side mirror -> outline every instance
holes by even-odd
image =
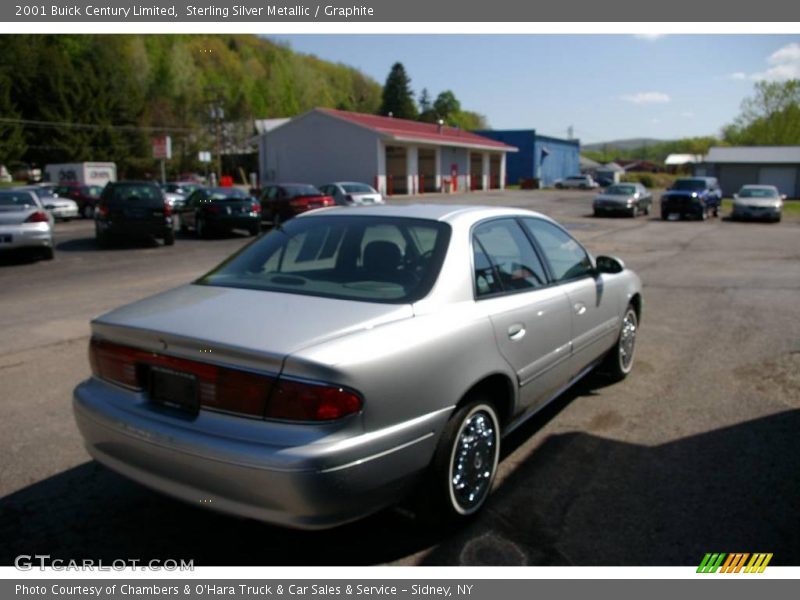
[[[787,194],[781,194],[780,197],[781,200],[786,200],[787,198]]]
[[[735,200],[740,198],[739,197],[738,193],[736,193],[733,195],[733,199]]]
[[[625,268],[624,262],[620,259],[615,257],[601,255],[596,258],[595,263],[596,269],[598,273],[615,274],[622,272]]]

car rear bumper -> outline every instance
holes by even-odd
[[[737,219],[772,220],[779,218],[781,215],[781,209],[774,207],[767,207],[745,206],[733,205],[732,217]]]
[[[73,410],[88,452],[100,463],[141,484],[193,504],[231,514],[301,529],[317,529],[334,526],[365,516],[402,498],[427,466],[435,448],[436,436],[450,415],[448,410],[439,411],[384,430],[345,437],[326,436],[298,445],[286,445],[286,429],[300,431],[303,426],[252,420],[204,410],[194,421],[166,416],[140,395],[92,378],[79,385],[74,391]]]
[[[79,215],[79,210],[77,204],[75,206],[65,207],[56,207],[48,210],[52,214],[54,218],[59,219],[77,218]]]
[[[252,215],[244,215],[208,217],[206,221],[206,226],[221,229],[248,229],[255,226],[260,226],[261,220],[260,214],[256,213]]]
[[[27,223],[16,225],[0,225],[0,250],[13,249],[31,247],[53,247],[53,235],[51,227],[49,223]]]
[[[104,221],[96,221],[97,230],[110,236],[129,237],[163,237],[173,229],[171,219],[167,222],[129,221],[124,222]]]

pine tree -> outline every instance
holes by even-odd
[[[382,102],[380,110],[380,114],[405,119],[416,119],[418,115],[418,111],[413,98],[413,93],[410,87],[410,79],[406,73],[404,66],[398,62],[393,65],[387,79],[383,89]]]

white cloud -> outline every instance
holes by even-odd
[[[621,96],[621,99],[636,104],[652,104],[667,103],[671,100],[670,96],[662,92],[648,91],[650,92],[641,92]]]
[[[651,41],[655,41],[660,39],[666,37],[667,34],[657,33],[643,33],[639,34],[634,34],[634,37],[641,40]]]
[[[685,118],[694,118],[695,114],[694,112],[690,111],[684,111],[680,113],[680,117],[681,116]]]
[[[748,74],[743,72],[738,72],[731,74],[730,78],[736,80],[760,81],[764,80],[769,81],[785,81],[791,79],[800,79],[800,43],[793,42],[779,49],[770,55],[766,60],[769,66],[765,71]]]

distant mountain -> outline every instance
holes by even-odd
[[[628,139],[618,140],[582,145],[582,150],[587,151],[610,151],[613,149],[623,151],[639,149],[644,147],[656,145],[670,142],[672,140],[663,140],[652,138],[632,138]]]

